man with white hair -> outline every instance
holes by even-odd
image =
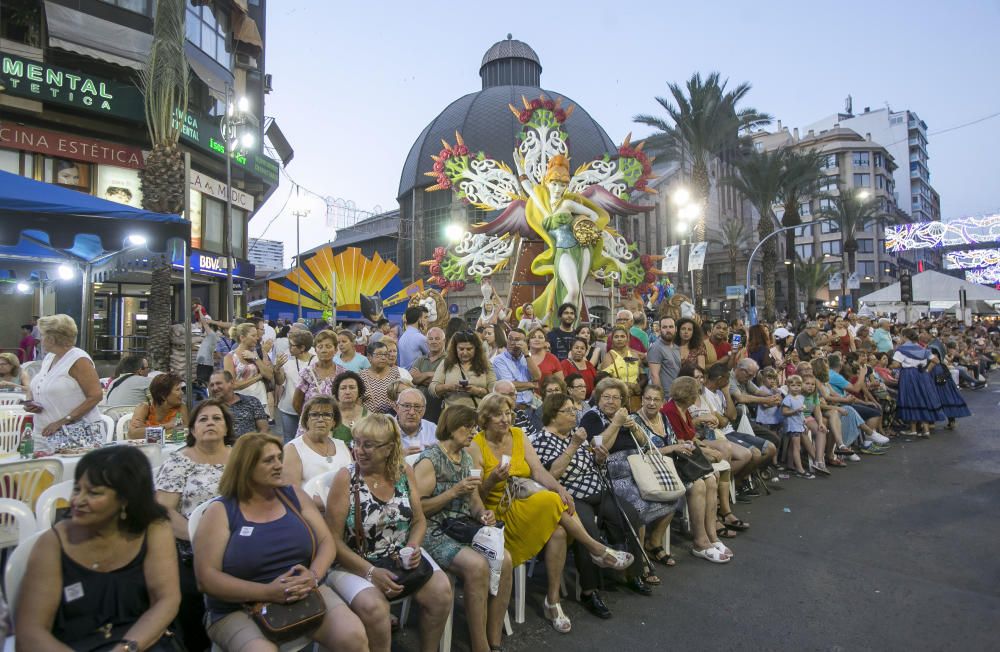
[[[423,451],[425,448],[437,445],[435,424],[423,418],[426,406],[424,395],[420,390],[413,388],[406,388],[399,393],[395,406],[396,418],[402,432],[402,441],[405,455],[409,455]]]
[[[753,444],[760,450],[765,462],[774,460],[780,443],[780,437],[767,427],[757,423],[754,418],[757,406],[770,407],[775,407],[781,404],[783,397],[780,393],[774,395],[770,395],[760,389],[753,381],[759,369],[758,364],[751,358],[744,358],[737,363],[730,376],[730,393],[733,400],[738,406],[743,405],[747,412],[753,432],[744,434],[753,436],[759,440]]]
[[[891,353],[894,347],[889,329],[891,322],[888,318],[882,318],[878,319],[878,327],[872,332],[872,337],[876,346],[877,353]]]
[[[616,313],[615,327],[622,327],[629,335],[629,347],[639,353],[640,359],[644,364],[648,348],[632,331],[634,323],[634,317],[632,311],[623,308]],[[607,340],[608,349],[610,350],[612,344],[611,339],[614,335],[609,333]]]
[[[525,410],[516,406],[514,412],[511,425],[515,427],[521,428],[531,441],[544,429],[534,410]],[[517,391],[513,383],[508,380],[498,380],[494,386],[493,393],[507,397],[516,402]]]

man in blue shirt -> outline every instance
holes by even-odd
[[[426,337],[421,331],[418,325],[426,311],[423,307],[411,306],[406,309],[404,316],[406,326],[398,343],[398,366],[408,370],[421,355],[430,355]]]
[[[537,383],[541,376],[540,370],[527,354],[527,337],[522,329],[512,329],[507,336],[507,346],[505,350],[497,354],[491,361],[497,380],[507,380],[512,382],[517,393],[515,400],[518,407],[523,408],[531,407]]]
[[[849,392],[863,394],[865,387],[865,380],[868,370],[868,366],[862,366],[858,371],[857,380],[852,385],[840,372],[842,365],[842,358],[837,354],[833,354],[828,357],[829,373],[829,384],[838,395],[847,400],[841,402],[848,403],[865,421],[865,425],[860,428],[870,440],[881,446],[889,443],[889,439],[880,433],[882,426],[882,410],[880,404],[859,399]]]
[[[888,329],[891,322],[886,318],[881,318],[878,322],[878,327],[873,332],[872,337],[876,346],[876,350],[880,353],[891,353],[894,349],[891,335]]]

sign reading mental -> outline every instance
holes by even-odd
[[[6,88],[6,93],[15,96],[80,108],[98,113],[137,120],[144,120],[142,94],[135,86],[93,76],[0,52],[0,80]]]

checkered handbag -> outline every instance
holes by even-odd
[[[685,485],[676,470],[672,459],[661,455],[659,451],[648,445],[644,447],[639,445],[635,438],[634,434],[630,433],[639,451],[628,456],[628,462],[632,475],[641,497],[645,500],[655,502],[675,502],[685,494]]]

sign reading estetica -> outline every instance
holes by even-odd
[[[144,112],[141,92],[135,86],[97,77],[81,72],[57,67],[6,53],[0,52],[0,80],[6,88],[5,92],[11,95],[76,107],[103,114],[144,121]]]
[[[47,130],[26,127],[9,122],[0,122],[0,147],[30,151],[61,158],[141,170],[144,166],[143,152],[139,148]]]

